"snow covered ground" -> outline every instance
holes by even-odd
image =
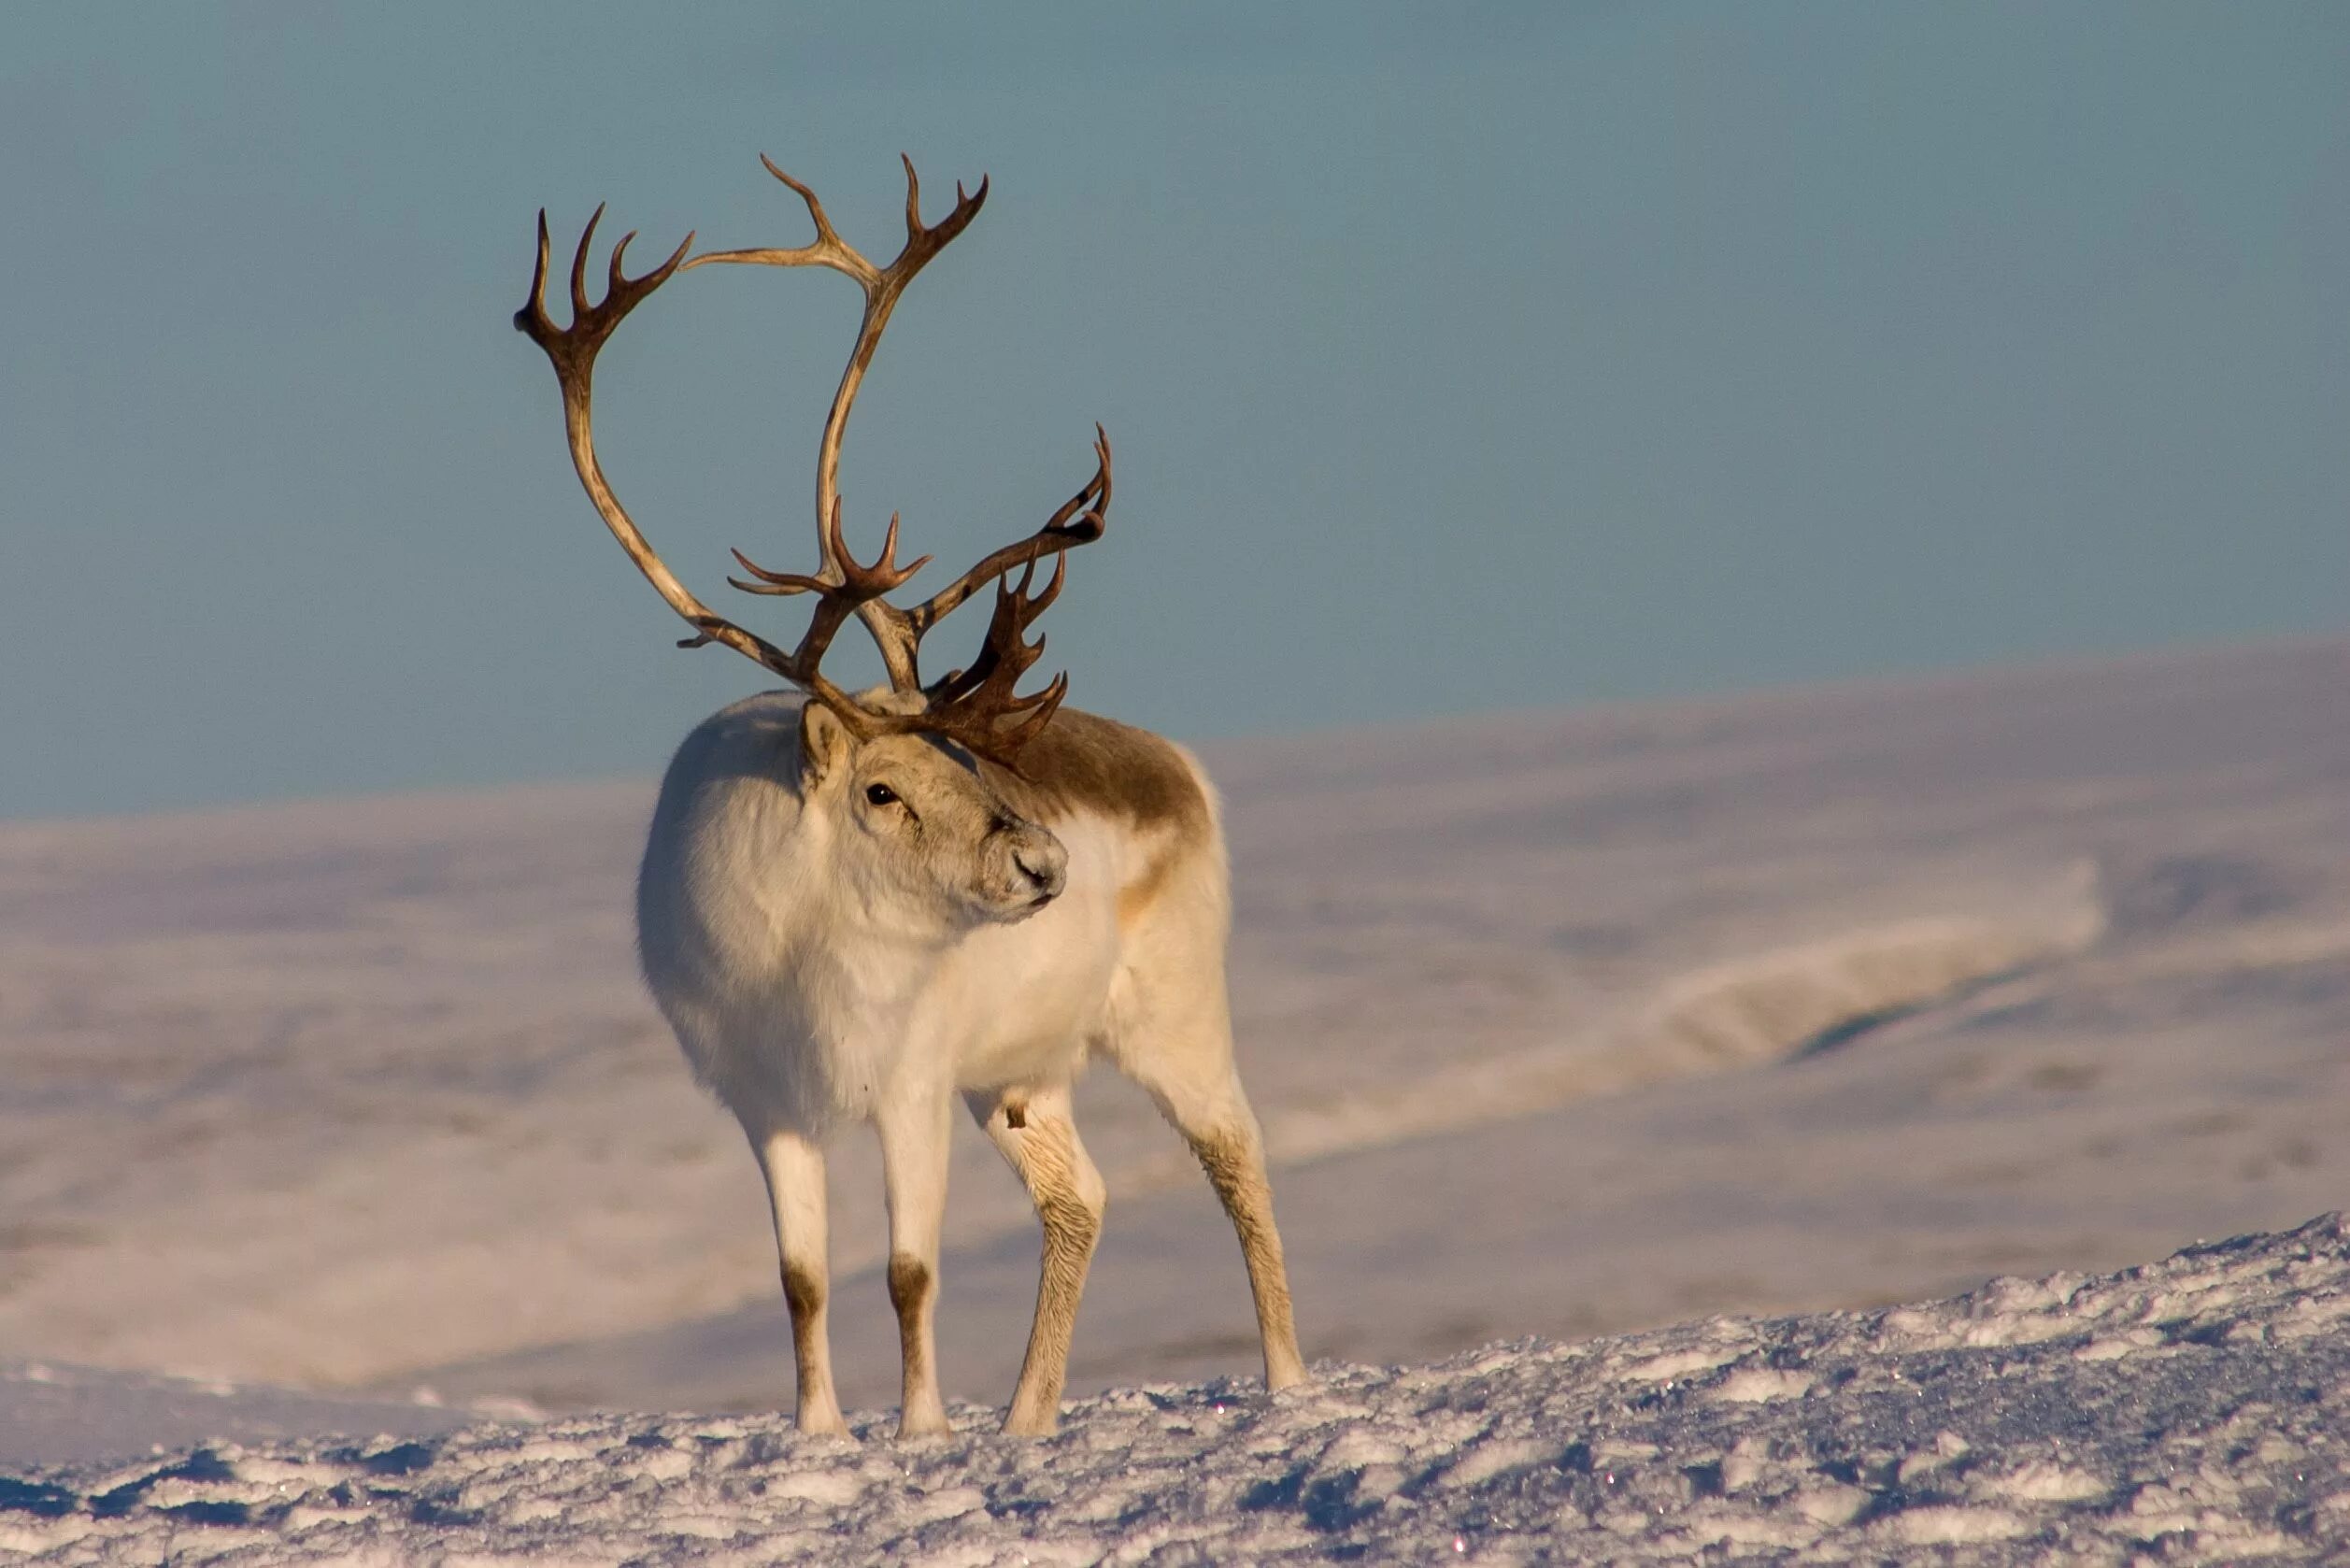
[[[777,1417],[598,1416],[467,1427],[441,1436],[223,1444],[158,1458],[0,1477],[0,1547],[40,1563],[408,1562],[1205,1563],[1347,1561],[2092,1563],[2341,1560],[2350,1547],[2350,1232],[2337,1214],[2281,1235],[2243,1237],[2108,1277],[1999,1278],[1952,1302],[1772,1320],[1727,1318],[1575,1345],[1521,1339],[1417,1369],[1325,1365],[1308,1386],[1271,1398],[1234,1383],[1126,1389],[1077,1404],[1058,1437],[1035,1443],[987,1433],[988,1411],[962,1408],[956,1436],[897,1446],[880,1417],[856,1422],[862,1443],[798,1436]]]
[[[1307,1352],[1346,1363],[1422,1362],[1520,1335],[1573,1340],[1722,1313],[1773,1314],[1953,1295],[1992,1276],[2122,1267],[2203,1237],[2295,1226],[2350,1190],[2350,641],[2328,640],[1727,699],[1251,742],[1209,750],[1228,795],[1240,913],[1232,965],[1245,1073],[1268,1127]],[[632,783],[285,805],[117,821],[0,823],[0,1470],[185,1447],[213,1429],[265,1439],[362,1426],[423,1441],[482,1402],[499,1411],[688,1410],[743,1416],[741,1443],[773,1454],[790,1369],[762,1200],[738,1133],[691,1085],[635,981],[625,918],[648,786]],[[1114,1197],[1073,1363],[1079,1392],[1243,1373],[1255,1360],[1238,1252],[1195,1173],[1139,1097],[1096,1074],[1079,1111]],[[1033,1293],[1034,1233],[1016,1183],[961,1129],[939,1327],[947,1391],[984,1404],[1008,1391]],[[877,1176],[862,1140],[834,1161],[835,1338],[845,1396],[870,1409],[895,1397]],[[1350,1370],[1321,1394],[1395,1413],[1440,1385]],[[1318,1416],[1257,1411],[1235,1384],[1225,1404],[1302,1447]],[[1087,1418],[1118,1433],[1146,1407],[1118,1393]],[[652,1419],[589,1432],[718,1432]],[[1306,1504],[1239,1511],[1270,1531]]]

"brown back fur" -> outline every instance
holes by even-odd
[[[1025,778],[989,763],[979,764],[988,778],[1020,814],[1047,824],[1075,811],[1088,809],[1147,828],[1170,829],[1178,842],[1192,843],[1206,838],[1212,820],[1210,804],[1192,768],[1175,747],[1154,734],[1065,706],[1018,757]]]

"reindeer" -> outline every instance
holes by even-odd
[[[841,240],[813,191],[762,156],[768,171],[805,202],[816,237],[802,247],[690,253],[693,234],[649,274],[625,275],[626,235],[610,254],[605,299],[591,305],[584,283],[600,206],[571,263],[572,324],[559,329],[546,311],[549,233],[542,209],[530,297],[514,320],[553,363],[577,478],[612,535],[666,603],[695,629],[679,646],[733,648],[799,690],[750,696],[703,721],[666,771],[641,866],[637,907],[642,970],[695,1074],[739,1119],[766,1179],[794,1344],[799,1429],[845,1435],[830,1364],[825,1147],[844,1127],[873,1123],[884,1159],[890,1240],[888,1285],[903,1347],[902,1438],[949,1431],[934,1366],[933,1314],[956,1095],[1026,1185],[1044,1232],[1040,1280],[1027,1352],[1003,1430],[1040,1435],[1056,1428],[1075,1314],[1104,1218],[1106,1190],[1072,1119],[1072,1082],[1090,1058],[1104,1057],[1145,1090],[1197,1156],[1238,1234],[1252,1290],[1269,1389],[1304,1378],[1258,1124],[1235,1071],[1224,970],[1230,915],[1227,862],[1214,791],[1195,758],[1159,735],[1063,706],[1067,674],[1023,696],[1016,689],[1045,646],[1030,625],[1061,592],[1069,550],[1103,536],[1112,492],[1111,446],[1098,427],[1094,476],[1035,533],[994,551],[918,606],[889,601],[931,558],[897,565],[894,514],[873,564],[859,563],[845,542],[836,472],[847,419],[898,299],[916,275],[972,221],[989,195],[985,178],[934,226],[921,221],[919,182],[906,159],[905,245],[880,267]],[[593,360],[620,320],[677,273],[709,264],[826,267],[852,278],[865,297],[862,324],[823,429],[816,472],[819,568],[805,575],[767,571],[735,551],[752,594],[815,596],[807,629],[790,653],[708,609],[662,563],[614,495],[594,452],[591,415]],[[924,683],[917,657],[925,634],[990,582],[996,597],[984,645],[970,665]],[[878,645],[889,686],[851,695],[819,669],[833,637],[853,614]]]

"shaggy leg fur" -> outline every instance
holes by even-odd
[[[1275,1225],[1260,1126],[1248,1104],[1233,1064],[1230,1033],[1219,1008],[1171,1040],[1154,1029],[1117,1042],[1112,1054],[1121,1071],[1145,1090],[1194,1151],[1235,1229],[1248,1271],[1269,1390],[1279,1390],[1304,1381],[1280,1238]]]
[[[1026,1184],[1043,1228],[1042,1263],[1035,1312],[1022,1370],[1003,1430],[1018,1435],[1047,1435],[1056,1428],[1076,1314],[1106,1205],[1106,1188],[1078,1137],[1072,1116],[1069,1087],[1064,1084],[1035,1090],[966,1097],[973,1115]]]
[[[1235,1081],[1232,1086],[1233,1104],[1220,1116],[1192,1123],[1177,1122],[1234,1227],[1249,1276],[1269,1390],[1280,1390],[1304,1381],[1305,1370],[1297,1343],[1282,1246],[1275,1220],[1259,1126]]]

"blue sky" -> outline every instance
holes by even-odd
[[[15,7],[0,26],[0,181],[14,243],[0,338],[0,816],[76,813],[515,779],[651,774],[699,715],[763,681],[724,649],[675,652],[676,622],[610,543],[570,475],[545,361],[511,327],[542,203],[564,243],[598,200],[655,255],[692,227],[708,247],[800,243],[805,216],[757,165],[761,150],[815,184],[850,241],[893,254],[904,149],[935,193],[992,175],[988,210],[906,296],[852,424],[842,474],[851,536],[868,552],[892,509],[938,575],[1031,528],[1085,476],[1097,418],[1118,443],[1117,508],[1047,623],[1078,704],[1195,738],[2333,629],[2350,616],[2350,12],[2335,6],[548,6]],[[728,545],[787,570],[813,564],[813,451],[857,313],[854,287],[831,274],[713,268],[680,278],[629,321],[602,362],[598,441],[616,486],[673,567],[750,625],[788,641],[801,611],[724,589]]]

